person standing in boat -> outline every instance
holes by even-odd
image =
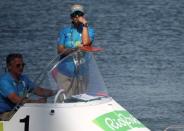
[[[59,36],[57,46],[57,52],[63,56],[66,56],[74,50],[83,46],[89,46],[93,43],[94,39],[94,30],[92,27],[88,26],[88,22],[84,15],[84,9],[82,5],[78,4],[74,4],[71,8],[71,15],[70,13],[71,21],[71,26],[63,28],[59,33]],[[62,63],[65,64],[60,66],[64,72],[61,75],[60,73],[60,77],[56,77],[60,80],[57,80],[57,82],[62,84],[66,94],[68,97],[72,95],[73,94],[77,94],[77,92],[75,88],[76,83],[74,79],[73,81],[75,66],[73,60],[65,62]],[[70,83],[73,82],[72,84]],[[73,88],[72,86],[73,84]]]
[[[64,53],[66,54],[72,50],[72,49],[84,46],[89,46],[93,43],[94,39],[94,30],[93,28],[88,26],[88,22],[86,18],[84,16],[84,9],[82,5],[78,4],[74,4],[71,8],[71,15],[70,13],[71,21],[71,26],[60,29],[62,30],[59,32],[59,36],[57,46],[57,50],[58,54],[62,54]]]
[[[32,82],[26,75],[22,74],[25,65],[23,61],[23,57],[21,54],[17,53],[10,53],[6,58],[6,60],[7,72],[0,77],[0,119],[7,119],[11,110],[17,105],[27,103],[45,103],[46,101],[46,97],[51,96],[55,94],[55,92],[44,88],[39,87]],[[33,100],[33,99],[26,98],[26,96],[28,92],[32,92],[39,96],[42,96],[43,98]]]

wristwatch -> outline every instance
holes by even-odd
[[[88,27],[88,23],[84,23],[86,24],[83,24],[83,27]]]

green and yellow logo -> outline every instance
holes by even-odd
[[[0,131],[3,131],[3,122],[0,122]]]
[[[93,121],[93,122],[104,130],[107,131],[127,131],[134,128],[144,128],[145,126],[141,123],[128,112],[126,111],[114,111],[109,113],[108,113],[98,117],[94,120]]]

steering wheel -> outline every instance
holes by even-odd
[[[54,101],[54,103],[57,103],[59,97],[60,99],[62,94],[62,99],[60,100],[62,104],[63,103],[64,103],[65,98],[66,100],[66,96],[64,92],[64,89],[59,89],[55,96]]]

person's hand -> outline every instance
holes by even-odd
[[[80,48],[84,46],[82,44],[78,44],[77,47]]]
[[[88,21],[84,18],[86,17],[80,16],[79,15],[78,20],[79,22],[83,24],[86,24],[87,22]]]
[[[76,50],[75,48],[67,48],[66,50],[65,48],[64,54],[68,55],[69,54]]]

